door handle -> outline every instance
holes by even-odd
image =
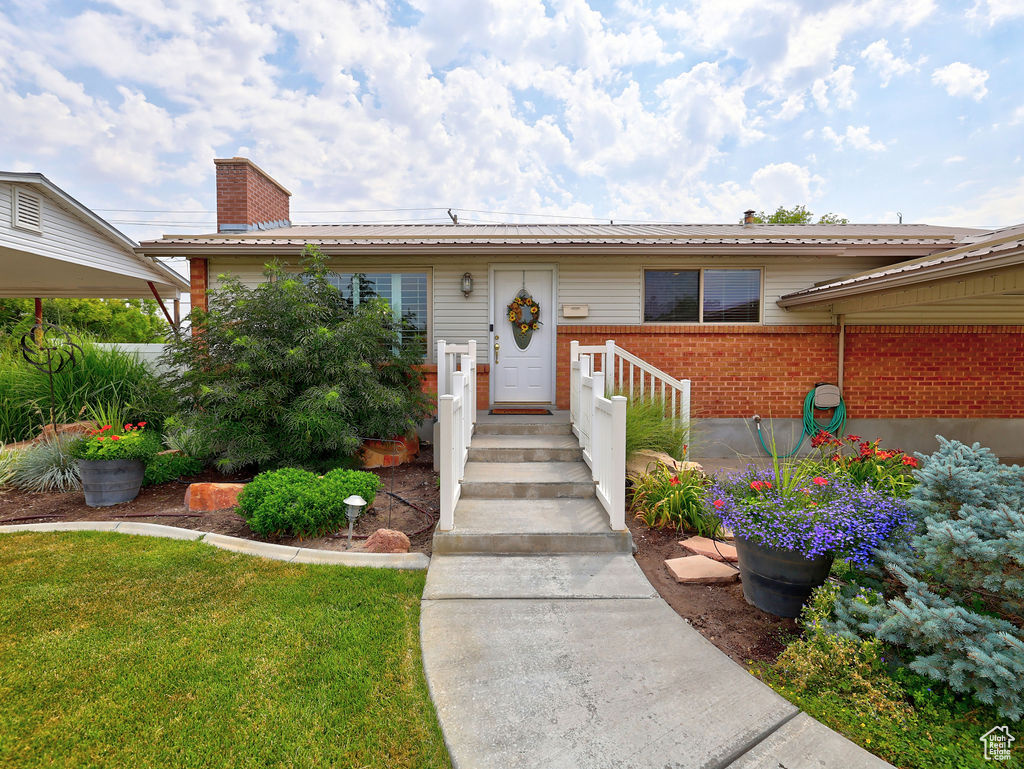
[[[494,348],[494,352],[495,364],[497,364],[499,360],[499,356],[500,344],[497,340],[498,340],[498,336],[496,334],[495,339]]]

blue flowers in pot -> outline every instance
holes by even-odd
[[[856,566],[868,566],[875,550],[889,538],[911,535],[916,527],[905,501],[835,475],[817,474],[818,466],[809,462],[763,469],[748,468],[745,472],[717,479],[708,493],[709,509],[735,537],[744,594],[746,601],[776,616],[796,617],[814,588],[824,583],[836,556]]]

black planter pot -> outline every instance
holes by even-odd
[[[144,472],[144,463],[136,460],[91,460],[79,459],[78,463],[86,504],[92,507],[105,507],[129,501],[137,496],[142,484]]]
[[[766,612],[783,617],[797,617],[812,591],[824,583],[829,573],[834,556],[830,554],[811,559],[794,550],[770,548],[736,537],[735,541],[744,596],[747,602]]]

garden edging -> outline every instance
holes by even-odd
[[[425,570],[431,559],[423,553],[372,553],[325,550],[279,545],[208,532],[198,531],[157,524],[123,521],[71,521],[67,522],[41,523],[0,526],[0,533],[23,532],[98,531],[186,540],[200,541],[221,549],[287,562],[417,570]]]

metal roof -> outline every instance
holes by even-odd
[[[836,246],[849,245],[951,245],[982,231],[968,228],[936,226],[921,224],[853,224],[837,225],[751,224],[578,224],[566,225],[546,224],[342,224],[338,225],[299,225],[241,233],[194,235],[167,235],[158,240],[142,242],[140,250],[174,245],[231,247],[262,246],[301,246],[309,242],[327,246],[464,245],[667,245],[816,244]]]
[[[960,246],[928,256],[894,264],[882,269],[856,274],[810,287],[781,297],[778,303],[784,307],[822,303],[858,293],[864,293],[891,287],[895,284],[903,285],[937,279],[953,271],[978,271],[1009,263],[1024,263],[1024,223],[967,237]]]

